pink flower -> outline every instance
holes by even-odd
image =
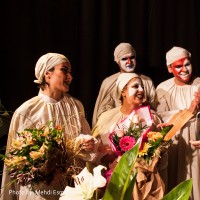
[[[113,172],[110,168],[109,170],[105,170],[104,177],[106,178],[107,182],[108,184],[111,178],[112,174],[112,172]]]
[[[136,142],[135,138],[134,138],[130,136],[124,136],[124,137],[120,139],[119,145],[122,151],[126,151],[125,152],[129,150],[134,146]]]

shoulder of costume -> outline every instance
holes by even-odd
[[[34,97],[28,100],[23,103],[17,108],[15,112],[22,113],[23,112],[27,112],[33,108],[37,103],[38,100],[39,102],[40,98],[37,96]]]
[[[111,82],[115,82],[120,74],[120,72],[113,74],[105,78],[102,82],[102,84],[108,84],[109,83],[110,85]]]
[[[165,96],[166,92],[167,94],[169,90],[175,85],[174,81],[174,77],[173,77],[169,79],[165,81],[164,81],[157,85],[159,86],[156,87],[156,91],[157,97],[158,99],[163,98],[161,97]]]
[[[114,108],[113,108],[102,113],[99,118],[102,117],[100,118],[104,118],[106,116],[118,113],[119,111],[120,113],[120,110],[121,106],[119,106]]]
[[[194,77],[193,84],[195,85],[199,85],[200,87],[200,77]]]
[[[159,84],[158,85],[156,88],[156,90],[160,89],[164,89],[165,90],[171,88],[174,84],[174,77],[173,77],[169,79],[165,81],[164,81]]]

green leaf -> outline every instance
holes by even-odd
[[[170,130],[173,126],[174,125],[170,125],[165,127],[161,130],[162,135],[165,136]]]
[[[166,195],[164,196],[163,200],[188,200],[191,193],[192,187],[192,179],[188,179],[188,180],[182,182],[174,188]]]
[[[118,199],[121,200],[126,199],[130,199],[132,198],[132,192],[129,191],[133,190],[133,187],[135,182],[135,178],[136,174],[133,175],[133,171],[132,170],[136,160],[138,156],[139,148],[139,143],[132,148],[132,149],[128,151],[123,154],[120,160],[116,166],[114,170],[109,183],[107,187],[104,195],[103,200],[114,200]],[[126,198],[124,198],[125,196],[126,193]],[[128,195],[131,195],[131,196],[128,197]]]
[[[32,150],[36,151],[40,149],[40,146],[36,145],[33,146],[32,147],[31,145],[30,150]]]
[[[132,199],[133,188],[135,184],[136,180],[137,172],[136,172],[131,176],[134,176],[130,179],[132,179],[126,191],[124,196],[124,200]]]

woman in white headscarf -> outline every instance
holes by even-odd
[[[7,144],[7,148],[11,146],[12,139],[16,137],[16,133],[28,128],[33,128],[40,127],[43,125],[47,125],[48,122],[52,121],[55,126],[58,125],[64,127],[64,139],[66,143],[70,139],[74,139],[83,134],[91,134],[91,129],[85,117],[84,110],[82,103],[68,93],[70,84],[72,80],[71,67],[69,60],[64,55],[56,53],[47,53],[39,58],[36,64],[35,71],[36,80],[34,82],[39,85],[40,91],[38,95],[25,102],[14,112],[10,126]],[[6,200],[17,199],[21,200],[30,199],[38,200],[47,199],[51,199],[55,200],[59,198],[61,191],[67,186],[60,184],[62,176],[54,177],[54,183],[48,185],[44,183],[39,184],[36,188],[39,192],[37,194],[31,191],[25,186],[21,186],[14,184],[8,185],[12,182],[6,171],[6,167],[4,167],[2,182],[1,200]],[[82,149],[89,153],[93,150],[95,143],[94,138],[90,136],[85,139],[83,135],[82,145]],[[84,167],[86,162],[80,159],[79,163],[79,167]]]
[[[116,92],[116,96],[121,99],[122,104],[117,107],[107,111],[101,114],[96,124],[92,130],[93,136],[99,138],[102,142],[102,147],[98,149],[100,152],[101,164],[105,165],[107,168],[112,170],[116,166],[117,156],[112,150],[111,145],[109,138],[109,134],[119,129],[119,126],[126,127],[125,121],[129,121],[132,120],[132,114],[136,114],[140,116],[143,121],[145,120],[147,125],[154,131],[158,130],[156,126],[162,122],[155,112],[149,109],[149,106],[143,106],[144,100],[144,88],[143,83],[141,79],[137,74],[133,73],[121,73],[118,78],[116,82],[117,89]],[[159,164],[159,174],[157,169],[153,172],[148,171],[143,173],[142,177],[137,179],[138,183],[137,186],[139,187],[134,187],[133,195],[133,199],[137,199],[141,200],[146,199],[161,199],[164,195],[164,185],[162,180],[160,176],[162,170],[162,179],[166,178],[166,173],[167,159],[167,154],[164,155],[161,163]],[[149,181],[149,176],[153,177]],[[154,184],[157,186],[154,188]],[[142,170],[139,171],[142,172]]]

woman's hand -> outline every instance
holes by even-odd
[[[200,148],[200,140],[195,141],[193,140],[188,141],[195,147],[198,148]]]
[[[92,151],[93,150],[95,145],[95,141],[93,137],[89,138],[84,138],[81,145],[81,149],[85,150],[86,151]]]

